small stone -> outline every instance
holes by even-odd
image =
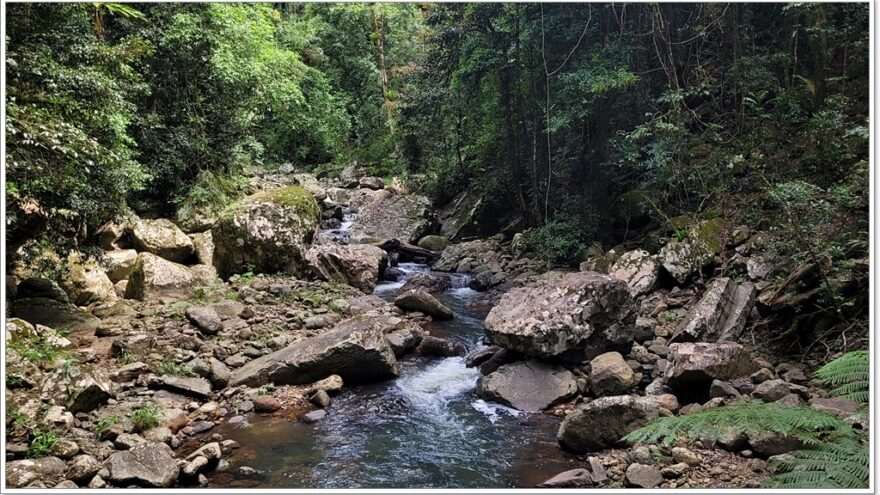
[[[211,421],[196,421],[191,424],[188,428],[190,429],[190,433],[193,435],[197,434],[202,433],[211,429],[215,426],[215,423]]]
[[[686,448],[682,447],[674,447],[671,452],[673,460],[678,463],[684,463],[690,466],[698,466],[701,462],[701,458],[697,454],[690,450]]]
[[[590,472],[587,469],[579,468],[563,472],[539,484],[538,488],[575,488],[591,486],[594,482]]]
[[[753,398],[760,399],[769,402],[774,402],[789,394],[790,390],[787,383],[780,379],[773,379],[760,383],[751,394]]]
[[[317,422],[324,418],[327,414],[325,410],[315,410],[317,411],[312,411],[304,415],[302,421],[309,424]]]
[[[775,376],[772,370],[767,368],[762,368],[750,375],[750,378],[753,383],[758,384],[762,383],[769,380],[772,380]]]
[[[279,400],[271,396],[267,395],[262,395],[254,398],[253,403],[255,411],[260,412],[269,413],[277,411],[281,408],[281,404]]]
[[[163,443],[170,443],[173,434],[170,428],[163,426],[152,428],[142,433],[143,438],[148,441],[152,442]]]
[[[92,479],[102,467],[100,462],[96,458],[91,455],[86,454],[82,454],[73,458],[69,464],[66,477],[74,481],[81,482]]]
[[[630,465],[627,469],[625,475],[625,485],[629,487],[640,488],[655,488],[663,482],[663,477],[659,469],[653,466],[635,463]]]
[[[318,390],[309,398],[310,402],[322,408],[328,408],[331,404],[331,400],[329,396],[326,392],[322,390]]]
[[[138,445],[146,443],[146,440],[139,435],[127,433],[123,433],[117,437],[114,441],[114,446],[119,450],[128,450]]]
[[[739,397],[741,396],[740,392],[735,389],[729,382],[714,379],[710,387],[710,398],[723,397]]]

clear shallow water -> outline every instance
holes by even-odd
[[[440,359],[414,356],[400,360],[401,373],[398,379],[366,386],[347,388],[336,397],[325,418],[313,425],[270,417],[253,417],[247,429],[222,428],[219,432],[243,445],[230,458],[231,470],[211,476],[211,485],[217,487],[334,488],[449,488],[532,487],[559,472],[576,466],[575,459],[560,451],[555,439],[559,420],[543,414],[526,414],[479,399],[472,393],[480,372],[465,367],[462,356]],[[481,294],[466,287],[468,276],[455,275],[454,288],[436,296],[457,314],[452,321],[432,322],[427,329],[435,336],[460,340],[471,350],[480,346],[485,309],[480,307]],[[405,274],[401,281],[381,283],[374,293],[391,301],[408,276],[430,270],[423,264],[400,264]],[[246,478],[236,474],[239,466],[249,466],[266,472],[258,477]]]

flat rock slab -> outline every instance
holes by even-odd
[[[303,340],[285,348],[251,361],[235,371],[230,381],[230,386],[260,386],[270,382],[277,384],[304,384],[314,382],[334,374],[340,375],[347,383],[362,383],[390,378],[398,375],[394,352],[383,333],[380,319],[365,317],[354,317],[337,324],[333,329],[311,338]]]
[[[490,374],[480,378],[476,387],[476,393],[484,399],[500,403],[523,411],[538,412],[574,395],[578,391],[575,377],[570,371],[558,366],[551,366],[535,360],[503,365]]]
[[[208,398],[211,393],[211,387],[210,382],[202,378],[170,376],[167,375],[162,377],[156,382],[156,386],[180,392],[187,395],[199,398]]]
[[[179,470],[178,462],[172,457],[172,451],[167,445],[158,443],[146,443],[135,446],[127,451],[116,452],[107,459],[106,466],[110,472],[110,480],[118,485],[136,484],[141,486],[166,488],[172,486],[178,478]]]
[[[671,340],[678,341],[736,341],[741,335],[754,304],[757,291],[754,284],[749,282],[738,284],[730,279],[721,277],[714,280],[698,303],[692,307],[676,331]]]

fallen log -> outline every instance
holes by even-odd
[[[427,261],[434,261],[439,258],[440,253],[403,242],[398,239],[379,239],[367,238],[362,240],[362,243],[376,246],[388,252],[394,252],[399,253],[404,260],[410,260],[423,258]]]

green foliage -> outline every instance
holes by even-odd
[[[100,436],[102,432],[111,426],[120,423],[120,418],[116,415],[110,415],[98,421],[96,425],[95,431],[98,436]]]
[[[144,431],[159,426],[164,417],[164,413],[160,407],[156,405],[147,405],[134,410],[130,418],[136,431]]]
[[[177,376],[190,376],[191,374],[187,369],[180,364],[168,359],[159,362],[157,367],[160,373],[164,375]]]
[[[546,224],[530,231],[524,235],[527,249],[551,263],[575,264],[579,261],[585,249],[597,239],[598,235],[596,221],[596,215],[573,216],[575,215],[561,214]]]
[[[9,424],[7,431],[9,433],[9,426],[13,430],[21,430],[27,427],[29,422],[28,417],[24,414],[16,407],[8,402],[5,408]]]
[[[257,395],[266,395],[274,391],[276,387],[273,383],[268,383],[268,384],[261,386],[257,391]]]
[[[702,436],[716,440],[734,430],[747,435],[768,431],[784,436],[790,436],[800,440],[807,444],[818,444],[829,432],[849,429],[844,421],[833,415],[806,407],[754,401],[737,403],[703,410],[696,413],[686,415],[660,418],[624,437],[625,441],[643,443],[664,443],[670,445],[680,438],[695,440]]]
[[[816,372],[816,377],[827,385],[836,387],[830,391],[832,395],[837,396],[867,404],[869,400],[870,374],[870,358],[868,350],[860,350],[847,353],[826,364]]]
[[[822,488],[841,488],[850,489],[867,487],[870,473],[870,454],[869,443],[863,439],[848,437],[843,437],[827,442],[823,442],[791,453],[789,457],[785,457],[772,463],[777,472],[764,485],[770,488],[807,488],[811,489]]]
[[[9,349],[13,350],[21,356],[31,362],[36,364],[45,363],[52,363],[65,352],[59,350],[43,337],[38,335],[30,335],[28,336],[20,336],[7,342]]]
[[[36,458],[43,457],[49,453],[58,441],[57,435],[51,431],[47,431],[35,430],[32,434],[31,440],[27,452],[27,458]]]

